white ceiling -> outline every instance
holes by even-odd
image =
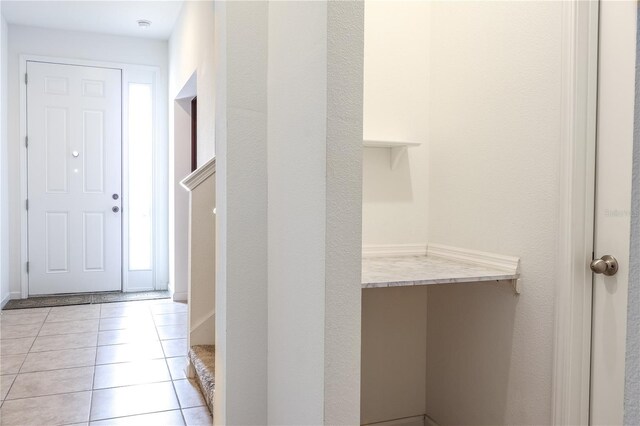
[[[182,5],[182,0],[176,1],[157,1],[153,0],[137,1],[104,0],[94,1],[66,1],[55,0],[41,1],[19,0],[1,0],[2,15],[9,24],[25,25],[48,28],[90,32],[167,40],[170,35]],[[152,21],[152,25],[148,29],[139,28],[137,21],[141,19]]]

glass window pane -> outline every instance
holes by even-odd
[[[152,84],[129,83],[128,133],[129,149],[129,206],[128,210],[129,226],[129,270],[150,270],[153,266],[153,158],[153,89]]]

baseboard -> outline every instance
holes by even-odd
[[[425,415],[425,426],[439,426],[439,424],[432,418],[428,415]]]
[[[186,292],[174,292],[173,295],[173,300],[177,302],[187,302],[188,298],[188,293]]]
[[[383,257],[406,256],[418,256],[427,254],[427,243],[416,243],[414,244],[402,244],[380,245],[366,245],[362,247],[362,257]]]
[[[4,296],[0,302],[0,309],[3,309],[6,304],[11,298],[11,294],[9,293]]]
[[[368,423],[361,425],[364,426],[395,426],[399,425],[408,426],[439,426],[434,422],[429,422],[432,421],[428,416],[424,415],[420,415],[414,416],[400,418],[384,421]]]
[[[123,293],[127,293],[146,292],[150,292],[155,291],[157,290],[153,287],[132,287],[125,290],[122,290]]]
[[[19,291],[16,292],[11,292],[4,297],[0,302],[0,309],[4,308],[4,307],[9,300],[17,299],[21,299],[23,294]]]
[[[513,272],[515,274],[520,273],[520,259],[517,257],[502,255],[479,251],[448,246],[440,244],[429,244],[427,248],[427,256],[431,256],[471,263]]]

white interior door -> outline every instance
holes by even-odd
[[[598,96],[597,166],[594,255],[596,259],[612,254],[617,260],[619,267],[616,275],[594,274],[593,286],[591,404],[591,425],[623,425],[627,302],[629,269],[629,236],[630,228],[634,107],[636,51],[636,21],[637,5],[635,1],[602,1],[600,12],[600,26]]]
[[[121,290],[121,250],[122,228],[121,211],[121,70],[36,62],[29,61],[27,65],[28,204],[29,295]]]

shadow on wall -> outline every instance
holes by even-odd
[[[425,412],[427,325],[427,286],[407,287],[362,289],[362,340],[361,369],[361,424],[387,421],[413,415],[421,415]]]
[[[519,392],[509,382],[513,346],[515,312],[520,298],[515,296],[511,287],[502,283],[479,283],[475,284],[452,284],[429,287],[427,306],[427,376],[426,405],[427,413],[440,424],[466,424],[469,420],[469,413],[473,413],[473,424],[504,424],[508,404],[509,392]],[[531,365],[533,372],[537,366]]]
[[[398,202],[410,202],[414,200],[413,187],[410,164],[407,151],[403,154],[397,167],[392,170],[390,166],[390,156],[389,149],[381,148],[365,148],[363,152],[363,203]]]

